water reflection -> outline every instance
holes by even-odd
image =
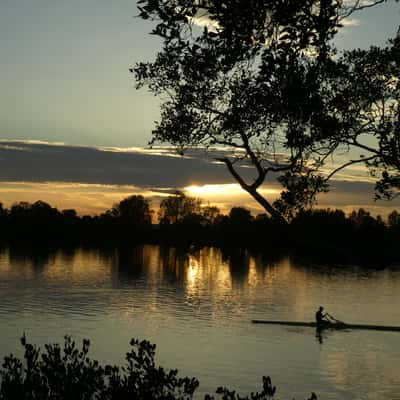
[[[1,355],[16,346],[16,340],[23,331],[28,331],[34,338],[54,340],[55,335],[60,338],[66,333],[90,337],[98,344],[98,354],[108,360],[114,353],[123,354],[131,336],[150,338],[159,345],[161,357],[172,367],[179,367],[187,374],[197,375],[204,384],[202,390],[211,391],[223,383],[244,392],[259,389],[260,375],[272,375],[279,388],[281,397],[305,398],[313,390],[326,399],[377,398],[381,395],[393,399],[400,386],[395,370],[400,354],[398,334],[324,330],[320,332],[310,328],[297,328],[254,326],[248,322],[253,319],[313,321],[315,308],[322,303],[336,316],[349,322],[395,325],[400,319],[400,272],[394,268],[383,271],[367,271],[356,268],[320,268],[293,263],[288,259],[266,259],[243,250],[228,251],[211,248],[178,248],[148,245],[121,249],[52,248],[46,249],[12,246],[0,250],[0,329],[2,333]]]

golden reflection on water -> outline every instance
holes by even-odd
[[[219,354],[213,368],[220,368],[222,377],[230,367],[233,375],[241,372],[241,362],[256,366],[253,374],[259,374],[259,366],[264,364],[264,354],[270,353],[271,367],[283,372],[283,380],[287,375],[292,379],[311,379],[321,375],[321,394],[325,384],[335,393],[362,391],[362,396],[352,398],[375,399],[378,393],[394,400],[395,389],[400,389],[400,380],[397,370],[399,356],[399,335],[387,333],[327,332],[320,343],[315,339],[315,330],[257,327],[250,324],[250,319],[312,320],[316,308],[321,304],[327,306],[327,311],[353,322],[395,325],[400,321],[400,274],[396,270],[378,271],[364,271],[360,269],[304,266],[294,263],[289,259],[267,259],[239,249],[229,252],[213,248],[188,248],[181,250],[171,247],[146,245],[131,248],[91,250],[87,249],[22,249],[11,247],[0,251],[0,312],[6,320],[16,323],[17,334],[31,321],[33,325],[39,320],[44,324],[53,317],[53,332],[59,333],[59,324],[77,325],[86,335],[87,328],[91,328],[95,338],[104,336],[106,344],[112,334],[116,343],[126,343],[127,337],[134,334],[165,342],[172,352],[181,356],[180,347],[186,341],[194,363],[202,361],[207,372],[209,357]],[[8,329],[10,338],[15,336],[14,328],[0,319],[0,329]],[[192,344],[201,341],[210,353],[205,353]],[[223,348],[229,341],[231,353],[227,355]],[[243,376],[243,383],[248,382],[248,376]],[[232,355],[239,348],[237,359]],[[220,364],[231,357],[227,365]],[[17,320],[22,313],[25,319]]]
[[[95,285],[99,282],[103,282],[109,279],[110,270],[105,263],[108,260],[99,252],[88,252],[82,249],[78,249],[76,251],[70,252],[58,250],[49,260],[42,270],[42,277],[49,281],[61,283],[66,281],[71,283],[76,282],[80,283],[85,282]]]
[[[189,254],[186,271],[186,276],[185,289],[187,296],[193,297],[201,295],[202,292],[211,288],[216,296],[222,296],[232,289],[231,275],[228,262],[222,260],[222,256],[221,252],[215,249],[203,249],[194,254]]]
[[[154,301],[151,310],[165,306],[160,299],[165,294],[184,297],[199,301],[212,294],[212,303],[220,308],[222,300],[239,307],[244,297],[256,307],[257,303],[263,304],[264,312],[259,308],[260,317],[268,318],[271,311],[278,308],[282,317],[300,320],[311,320],[318,305],[328,306],[328,311],[336,314],[339,319],[348,316],[348,304],[344,304],[337,296],[341,292],[354,299],[350,317],[353,322],[378,323],[397,318],[396,308],[387,306],[394,297],[398,298],[397,285],[388,285],[393,276],[391,271],[361,272],[352,272],[351,268],[333,270],[294,264],[290,259],[267,259],[250,255],[247,251],[238,250],[228,253],[216,248],[188,249],[181,250],[171,247],[147,245],[124,249],[114,249],[90,250],[81,248],[68,250],[53,249],[33,249],[22,251],[18,248],[11,247],[0,252],[0,274],[24,278],[39,279],[58,286],[78,285],[86,290],[98,288],[105,289],[131,285],[135,282],[145,282],[146,290]],[[357,299],[368,298],[375,289],[374,305],[378,313],[373,313]],[[132,291],[126,298],[118,300],[129,305],[136,291]],[[160,292],[159,285],[170,289]]]

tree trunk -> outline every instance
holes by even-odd
[[[264,208],[271,216],[275,221],[285,224],[287,224],[287,221],[282,214],[271,205],[257,190],[252,188],[249,186],[242,186],[244,190],[245,190]]]
[[[244,180],[233,167],[233,163],[227,158],[219,158],[216,160],[224,162],[228,169],[231,174],[244,190],[248,192],[270,215],[274,220],[284,224],[288,223],[282,214],[269,203],[257,190],[264,180],[266,175],[264,171],[260,171],[260,168],[257,168],[259,172],[259,178],[255,181],[253,185],[248,185]]]

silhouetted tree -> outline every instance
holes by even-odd
[[[3,235],[4,235],[4,232],[6,232],[6,221],[7,213],[6,209],[3,208],[3,205],[0,201],[0,234]]]
[[[250,210],[247,209],[243,207],[232,207],[230,211],[229,216],[229,220],[230,224],[235,226],[242,227],[250,225],[253,220],[253,216],[251,214]]]
[[[33,218],[38,221],[50,221],[60,215],[59,211],[46,202],[39,200],[32,204],[30,208],[30,212]]]
[[[388,226],[391,228],[400,228],[400,214],[395,210],[393,210],[388,216]]]
[[[3,205],[0,201],[0,221],[4,222],[4,220],[7,214],[7,210],[3,208]]]
[[[43,233],[51,226],[55,226],[60,215],[59,211],[55,208],[51,207],[48,203],[39,200],[32,204],[27,202],[21,202],[13,204],[9,212],[9,219],[13,224],[30,229],[44,229],[39,233]]]
[[[217,224],[219,219],[221,215],[219,207],[207,205],[209,206],[203,206],[201,209],[201,214],[203,219],[203,223],[206,225],[211,226]]]
[[[31,205],[30,203],[21,201],[13,204],[12,205],[10,209],[10,217],[15,220],[15,219],[22,218],[28,214],[28,210],[30,209]]]
[[[80,219],[75,209],[65,209],[61,211],[61,218],[64,240],[72,240],[70,239],[75,238],[79,235],[76,233],[80,231]]]
[[[350,127],[357,133],[359,117],[346,119],[334,109],[342,91],[338,94],[342,72],[353,69],[354,57],[348,55],[337,62],[332,41],[343,19],[360,9],[384,2],[384,0],[369,1],[315,0],[300,1],[284,0],[263,1],[259,0],[139,0],[140,18],[157,21],[152,33],[163,39],[163,47],[153,62],[139,63],[131,71],[135,73],[138,88],[147,85],[155,95],[167,95],[161,107],[161,119],[154,130],[152,143],[159,141],[174,144],[182,153],[188,146],[225,147],[226,151],[217,160],[224,162],[233,177],[273,218],[285,222],[284,215],[291,217],[293,212],[313,203],[316,193],[327,190],[327,181],[347,164],[327,175],[321,170],[329,156],[346,148],[350,134],[343,133]],[[260,194],[259,188],[265,183],[267,175],[278,179],[284,189],[278,202],[274,204]],[[394,53],[386,58],[380,57],[386,68],[392,65]],[[388,145],[382,143],[389,164],[390,149],[388,137]],[[252,166],[255,177],[248,181],[245,174]],[[358,99],[347,96],[354,110]],[[360,71],[356,83],[364,79],[364,72]],[[393,89],[391,100],[398,100]],[[397,74],[396,66],[389,74]]]
[[[299,239],[313,241],[317,244],[323,241],[329,241],[338,243],[349,240],[349,238],[352,233],[352,226],[351,221],[346,218],[345,213],[341,210],[319,209],[304,211],[298,214],[291,223],[292,234],[299,238]]]
[[[77,213],[75,209],[65,209],[61,212],[64,217],[65,217],[72,220],[78,218],[78,217]]]
[[[150,226],[152,221],[151,216],[152,214],[150,206],[150,201],[146,199],[141,195],[133,195],[121,201],[113,207],[112,212],[113,215],[118,218],[122,221],[129,224],[140,227],[146,227]]]
[[[191,197],[185,195],[184,193],[178,191],[173,195],[169,196],[160,202],[159,217],[160,224],[165,225],[175,224],[180,223],[191,218],[196,218],[195,215],[200,216],[201,210],[201,200]]]
[[[256,237],[256,242],[264,242],[267,238],[266,236],[268,235],[268,241],[272,237],[276,237],[280,236],[277,231],[277,227],[275,222],[270,216],[265,213],[257,214],[253,221],[253,227]],[[281,226],[282,228],[285,226]]]
[[[370,223],[373,219],[373,218],[370,213],[370,212],[362,208],[357,209],[359,210],[353,210],[349,215],[349,219],[359,226],[363,225],[366,221],[370,221]]]
[[[361,208],[356,211],[352,211],[350,215],[349,214],[349,219],[354,223],[357,230],[363,232],[364,234],[368,234],[372,231],[376,231],[379,230],[384,231],[385,225],[381,217],[374,218],[369,212],[362,208]]]

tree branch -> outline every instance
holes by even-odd
[[[344,18],[348,17],[355,12],[358,11],[369,8],[374,7],[379,4],[381,4],[387,1],[388,0],[377,0],[370,2],[365,3],[361,0],[356,0],[354,4],[353,5],[348,7],[344,7],[345,13],[340,17]]]
[[[250,158],[251,161],[257,170],[258,174],[258,177],[256,178],[251,186],[253,189],[257,189],[260,185],[261,186],[265,179],[266,173],[266,171],[261,164],[260,160],[257,157],[254,152],[250,147],[248,138],[244,133],[240,133],[243,143],[245,149]]]
[[[222,157],[220,158],[216,158],[217,162],[218,161],[224,162],[232,176],[235,178],[243,189],[248,190],[250,186],[245,182],[243,178],[239,175],[235,169],[234,169],[232,161],[230,160],[226,157]]]
[[[380,152],[376,149],[372,148],[368,146],[358,142],[357,139],[352,139],[354,140],[348,143],[348,144],[368,151],[378,156],[380,155]]]
[[[232,161],[227,158],[218,158],[215,160],[221,161],[225,163],[229,171],[232,175],[235,178],[242,188],[248,192],[274,219],[282,223],[286,224],[287,222],[283,216],[261,195],[253,185],[248,185],[243,179],[237,172],[234,168]]]
[[[332,171],[325,179],[326,182],[330,180],[335,174],[341,170],[346,168],[351,165],[357,164],[358,163],[370,161],[378,157],[378,155],[374,155],[366,158],[361,158],[357,160],[351,160]]]

